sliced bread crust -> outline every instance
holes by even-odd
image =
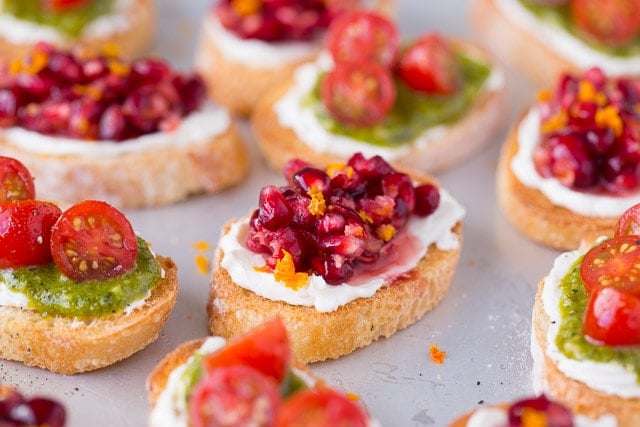
[[[63,374],[75,374],[95,370],[112,364],[130,356],[156,340],[168,317],[176,301],[178,290],[177,267],[171,259],[159,256],[157,257],[166,275],[153,290],[145,305],[126,315],[120,314],[83,321],[56,316],[44,317],[34,310],[14,307],[0,306],[0,358],[22,362],[27,365],[39,367]]]
[[[441,172],[468,158],[479,151],[487,144],[491,142],[492,138],[503,123],[505,103],[505,95],[504,84],[482,91],[471,107],[459,120],[447,126],[443,134],[436,137],[423,147],[413,146],[404,154],[391,160],[395,164],[411,170],[432,173]],[[289,159],[296,157],[317,165],[325,166],[331,163],[343,162],[349,157],[329,152],[321,152],[304,142],[293,129],[281,125],[274,106],[289,90],[295,84],[291,76],[286,83],[268,92],[259,103],[252,114],[251,125],[258,145],[268,164],[275,170],[281,170]],[[452,40],[460,48],[481,58],[486,58],[489,63],[495,64],[488,53],[477,46],[458,40]]]
[[[577,248],[583,240],[590,241],[602,235],[610,235],[616,222],[617,218],[589,217],[583,216],[563,207],[555,205],[540,191],[526,186],[519,181],[512,171],[510,164],[518,149],[517,128],[522,119],[511,130],[501,151],[497,172],[496,189],[498,203],[505,217],[520,231],[531,240],[556,249],[565,250]]]
[[[369,344],[381,337],[387,337],[419,320],[424,314],[434,308],[447,293],[459,258],[461,246],[452,250],[440,250],[433,243],[414,269],[381,288],[370,298],[359,298],[344,305],[332,312],[318,312],[314,307],[291,305],[285,302],[269,300],[237,285],[220,264],[223,254],[221,250],[217,248],[212,274],[209,299],[207,306],[209,325],[212,334],[230,338],[241,334],[259,325],[268,319],[277,315],[282,318],[287,328],[295,358],[303,363],[307,363],[340,357]],[[453,228],[462,244],[462,222]],[[226,224],[223,233],[228,233],[231,224]]]

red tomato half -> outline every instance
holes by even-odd
[[[33,200],[17,200],[10,202],[0,203],[0,268],[16,267],[45,264],[51,261],[50,240],[52,227],[61,214],[61,208],[51,203]]]
[[[411,44],[401,55],[398,65],[398,74],[403,82],[416,91],[432,94],[451,94],[459,88],[462,80],[460,66],[454,51],[447,40],[437,34],[433,33],[424,36]]]
[[[618,220],[615,226],[614,231],[614,236],[633,235],[640,236],[640,204],[637,204],[626,210],[623,214]]]
[[[393,66],[397,56],[399,43],[399,35],[396,26],[387,18],[373,12],[360,11],[344,15],[334,22],[329,28],[326,45],[335,62],[370,61],[376,62],[386,67]]]
[[[137,238],[131,225],[123,213],[105,202],[88,200],[79,203],[66,210],[53,227],[51,238],[51,251],[54,261],[63,274],[72,279],[78,281],[93,279],[101,280],[119,276],[129,271],[133,267],[137,254]]]
[[[612,287],[600,287],[593,291],[590,295],[584,318],[583,333],[595,342],[613,346],[622,345],[635,345],[640,344],[640,299],[633,295]]]
[[[250,366],[263,374],[275,379],[279,384],[285,377],[290,359],[290,344],[285,326],[280,318],[274,318],[249,332],[231,341],[225,346],[205,359],[202,364],[208,372],[224,367],[238,365]]]
[[[189,419],[191,427],[253,426],[257,427],[273,425],[280,402],[280,398],[278,385],[274,379],[266,376],[252,368],[247,366],[231,366],[218,369],[210,373],[199,382],[194,389],[189,402]]]
[[[325,389],[310,389],[298,392],[283,403],[277,417],[276,426],[281,427],[365,427],[367,423],[367,417],[362,408],[342,394],[334,390],[327,388]]]
[[[55,12],[62,12],[79,7],[85,6],[87,4],[87,0],[43,0],[43,8],[50,11]]]
[[[601,286],[611,286],[640,295],[640,237],[628,235],[614,237],[599,244],[586,253],[580,267],[580,274],[588,293]]]
[[[336,64],[334,69],[326,74],[321,84],[321,98],[329,113],[342,124],[355,127],[372,126],[382,121],[392,109],[396,95],[394,84],[390,71],[386,68],[374,62],[362,62],[348,62]]]
[[[35,199],[35,188],[33,178],[26,166],[16,159],[8,157],[0,156],[0,202],[31,199]]]
[[[627,44],[634,40],[640,33],[640,0],[571,0],[571,14],[577,28],[587,35],[602,43],[618,46]]]

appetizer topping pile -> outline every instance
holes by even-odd
[[[61,272],[70,279],[78,282],[91,279],[100,280],[121,276],[133,268],[138,251],[137,238],[130,223],[122,213],[107,203],[100,201],[84,201],[72,206],[64,212],[55,204],[35,199],[35,192],[32,176],[23,164],[12,158],[0,157],[0,263],[0,268],[14,268],[47,264],[53,261]]]
[[[561,404],[550,400],[544,395],[540,395],[539,397],[521,400],[514,403],[508,408],[508,415],[509,427],[535,427],[542,426],[565,427],[574,427],[573,418],[570,411]]]
[[[281,427],[320,425],[332,426],[337,425],[365,427],[369,423],[363,409],[340,392],[326,387],[309,387],[291,369],[291,355],[290,344],[284,324],[278,317],[243,335],[236,338],[218,351],[203,357],[200,364],[199,375],[189,394],[189,425],[196,427],[219,425],[252,425],[266,427],[276,426]]]
[[[460,65],[453,49],[445,39],[434,33],[426,35],[413,42],[400,52],[398,28],[387,18],[372,12],[354,12],[341,17],[330,27],[327,39],[327,48],[333,59],[334,67],[323,77],[320,88],[321,100],[333,118],[346,126],[357,127],[371,126],[380,123],[389,115],[395,104],[397,92],[396,87],[397,81],[414,91],[424,94],[449,95],[458,90],[462,81]]]
[[[540,142],[534,152],[533,158],[536,169],[542,177],[558,179],[565,186],[575,190],[622,195],[638,189],[640,173],[640,85],[635,81],[624,78],[608,79],[599,68],[591,68],[579,76],[566,74],[559,79],[554,92],[541,92],[538,106],[541,116],[541,131]]]
[[[521,0],[525,5],[535,7],[535,11],[541,13],[554,14],[556,21],[564,22],[568,29],[587,41],[597,45],[615,48],[623,48],[637,43],[640,35],[640,0]]]
[[[583,332],[592,343],[613,346],[640,345],[640,203],[627,210],[617,221],[613,237],[600,243],[585,254],[580,267],[580,273],[588,298],[584,319]]]
[[[246,39],[256,39],[269,42],[293,40],[308,40],[312,38],[320,31],[324,30],[336,16],[351,5],[352,0],[334,0],[330,1],[316,0],[222,0],[215,5],[214,12],[218,19],[225,28],[240,37]]]
[[[28,399],[16,390],[7,386],[0,385],[0,425],[7,427],[35,427],[39,426],[54,427],[64,427],[66,420],[66,412],[64,407],[59,403],[53,400],[42,397],[35,397]]]
[[[70,53],[59,51],[46,43],[38,43],[26,58],[0,66],[0,127],[18,126],[33,131],[52,136],[68,137],[90,141],[100,140],[121,141],[160,131],[170,131],[178,127],[182,118],[200,107],[206,96],[206,88],[198,75],[185,75],[172,71],[167,63],[157,59],[146,58],[130,62],[113,55],[105,55],[86,58],[79,52]]]
[[[0,11],[8,13],[20,19],[30,21],[42,25],[53,27],[70,36],[78,36],[88,23],[105,14],[112,10],[113,0],[3,0],[0,5]]]
[[[261,189],[258,207],[251,216],[246,244],[251,251],[266,255],[266,271],[271,271],[287,285],[295,289],[306,283],[308,274],[320,274],[328,284],[341,284],[353,277],[361,266],[381,260],[393,248],[394,238],[402,232],[411,215],[426,217],[435,211],[440,201],[439,189],[431,184],[415,185],[407,174],[397,171],[378,155],[368,159],[358,152],[351,157],[346,165],[331,165],[324,171],[299,160],[291,160],[285,167],[284,174],[289,184],[281,187],[269,185]]]

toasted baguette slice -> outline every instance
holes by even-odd
[[[87,199],[99,199],[104,200],[119,208],[136,208],[173,203],[202,192],[213,192],[237,183],[245,176],[248,170],[248,155],[240,134],[234,122],[230,120],[230,125],[221,133],[203,136],[195,143],[165,145],[156,149],[130,150],[102,156],[82,155],[36,151],[31,150],[20,144],[10,143],[0,129],[0,154],[18,159],[25,164],[35,178],[39,197],[71,203]],[[135,145],[135,140],[124,142]]]
[[[503,123],[505,102],[505,93],[503,81],[493,87],[483,89],[469,110],[456,122],[446,126],[444,130],[423,146],[412,145],[407,152],[395,158],[383,156],[395,164],[411,170],[432,173],[441,172],[466,159],[483,148],[489,142]],[[346,156],[331,152],[322,152],[315,149],[300,137],[294,129],[282,125],[274,106],[291,88],[295,83],[292,77],[288,82],[266,94],[256,108],[252,116],[251,125],[259,147],[268,164],[276,170],[281,170],[287,161],[295,157],[300,158],[316,165],[325,166],[332,163],[344,162],[352,153]],[[486,59],[488,63],[495,64],[487,52],[477,46],[454,39],[454,44],[465,51]],[[369,150],[373,147],[362,142]],[[494,67],[496,73],[503,74]],[[500,75],[497,80],[503,80]]]
[[[544,392],[551,397],[565,405],[577,414],[582,414],[591,418],[598,418],[607,414],[614,414],[618,419],[618,426],[623,427],[640,426],[640,398],[623,398],[605,393],[592,389],[582,382],[568,377],[564,374],[547,354],[547,339],[550,320],[544,309],[542,298],[542,292],[544,285],[544,281],[540,281],[538,287],[533,308],[532,341],[532,348],[539,352],[540,360],[533,362],[538,364],[538,369],[534,369],[534,375],[541,375],[541,378],[533,378],[537,382],[543,384]]]
[[[201,75],[206,83],[210,97],[219,104],[224,106],[237,115],[246,116],[251,113],[260,99],[272,88],[280,85],[288,80],[299,65],[313,59],[319,51],[320,43],[317,49],[310,50],[309,55],[298,57],[285,62],[277,66],[251,66],[227,56],[221,49],[219,43],[208,29],[215,17],[209,11],[203,19],[202,30],[196,50],[195,61],[195,68]],[[374,8],[384,14],[391,16],[395,15],[395,0],[376,0]]]
[[[156,21],[156,8],[154,0],[133,0],[126,3],[126,8],[117,12],[118,21],[111,31],[102,32],[94,34],[82,34],[76,38],[60,34],[59,40],[50,40],[49,42],[59,48],[68,49],[75,47],[80,48],[83,52],[90,56],[101,54],[106,50],[111,51],[116,50],[122,57],[134,57],[142,54],[150,44],[154,36]],[[0,28],[0,59],[7,60],[22,58],[30,51],[34,43],[14,40],[10,35],[10,30]],[[39,27],[41,25],[28,23]]]
[[[433,243],[414,269],[381,288],[370,298],[359,298],[344,305],[332,312],[318,312],[314,307],[291,305],[285,302],[267,299],[241,287],[234,283],[226,270],[219,265],[224,253],[218,248],[216,253],[207,308],[210,330],[215,335],[230,338],[241,334],[277,315],[282,318],[287,328],[295,358],[303,363],[307,363],[340,357],[369,344],[381,337],[387,337],[419,320],[424,314],[434,308],[447,293],[459,258],[461,245],[452,250],[440,250]],[[462,224],[458,223],[453,229],[462,243]],[[228,233],[231,224],[226,224],[222,233]]]
[[[522,119],[520,119],[510,132],[501,151],[497,172],[496,189],[498,203],[505,217],[519,230],[531,240],[556,249],[566,250],[577,248],[583,240],[589,241],[603,235],[611,234],[617,218],[587,217],[576,213],[566,208],[553,204],[541,191],[526,186],[519,181],[512,171],[510,164],[518,149],[517,128]]]
[[[120,314],[83,321],[55,316],[45,317],[33,310],[4,306],[0,306],[0,358],[19,361],[27,365],[39,367],[63,374],[75,374],[95,370],[112,364],[128,357],[147,346],[157,338],[167,319],[176,301],[178,290],[177,267],[171,259],[158,256],[157,258],[165,273],[161,281],[153,290],[145,305],[126,315]]]

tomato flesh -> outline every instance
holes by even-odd
[[[367,423],[367,417],[362,408],[342,394],[334,390],[328,389],[310,389],[299,392],[284,402],[279,411],[276,423],[276,427],[332,427],[336,426],[347,427],[365,427]]]
[[[67,10],[76,8],[84,6],[87,4],[87,0],[43,0],[43,5],[44,9],[54,12],[63,12]]]
[[[265,375],[272,378],[279,383],[285,378],[290,359],[290,344],[285,326],[280,318],[274,318],[249,332],[231,341],[217,352],[213,353],[203,361],[203,365],[208,372],[225,367],[237,365],[243,365],[250,366]]]
[[[266,376],[251,367],[238,365],[217,369],[211,372],[196,385],[189,401],[189,417],[190,425],[194,427],[229,426],[272,426],[276,417],[276,412],[280,404],[280,398],[278,385],[274,379]]]
[[[623,214],[618,220],[614,228],[614,236],[633,235],[640,236],[640,204],[637,204],[626,210]]]
[[[429,94],[439,94],[446,95],[454,93],[460,86],[462,80],[460,67],[454,51],[448,42],[438,34],[432,33],[422,37],[410,45],[401,55],[398,65],[398,75],[405,84],[416,91]]]
[[[50,245],[51,231],[54,224],[61,214],[61,209],[54,204],[48,202],[32,200],[18,200],[9,202],[0,203],[0,268],[11,268],[45,264],[52,260]]]
[[[640,236],[625,235],[614,237],[599,244],[586,253],[580,267],[580,274],[585,287],[588,293],[601,286],[612,286],[635,294],[640,296]]]
[[[327,35],[327,48],[336,63],[344,62],[372,61],[388,67],[392,66],[397,58],[399,43],[399,34],[397,28],[387,17],[371,12],[355,12],[344,15],[331,25]]]
[[[15,200],[35,199],[35,192],[34,179],[24,164],[13,158],[0,156],[0,203]]]
[[[132,227],[124,214],[106,202],[87,200],[73,206],[63,213],[53,227],[51,238],[51,251],[54,261],[63,274],[76,281],[93,280],[101,280],[120,276],[130,270],[134,265],[138,249],[136,236]]]
[[[615,46],[623,46],[633,41],[640,33],[640,0],[572,0],[571,5],[571,12],[573,20],[580,31],[590,37],[600,42]]]
[[[633,345],[640,344],[640,298],[629,293],[613,287],[601,287],[594,290],[590,295],[584,317],[583,332],[589,338],[597,343],[614,346]]]
[[[321,83],[321,100],[333,118],[345,125],[355,127],[372,126],[383,121],[392,108],[395,101],[396,93],[391,74],[388,69],[376,63],[360,61],[361,62],[348,62],[336,64],[332,71],[327,73]]]

